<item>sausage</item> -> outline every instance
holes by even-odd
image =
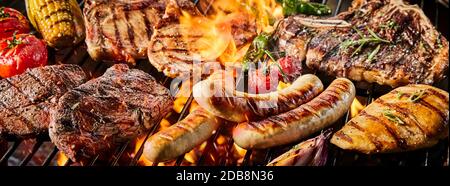
[[[294,142],[306,137],[332,124],[346,113],[355,97],[355,87],[350,80],[344,78],[340,78],[333,81],[327,89],[318,96],[309,102],[293,110],[259,121],[239,123],[233,131],[233,138],[237,145],[246,149],[262,149]]]
[[[215,115],[224,119],[237,123],[259,119],[285,112],[294,109],[316,97],[319,93],[323,91],[323,84],[317,76],[310,74],[301,76],[288,87],[282,90],[265,94],[253,94],[237,91],[233,83],[234,79],[228,80],[223,71],[212,75],[207,79],[196,84],[193,88],[193,95],[198,104]]]
[[[185,119],[159,132],[152,136],[146,141],[143,154],[145,158],[153,162],[162,162],[174,159],[188,152],[208,139],[218,129],[221,120],[200,107],[197,107],[194,111],[189,114]]]

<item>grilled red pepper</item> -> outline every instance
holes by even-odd
[[[45,43],[41,40],[32,35],[26,34],[21,34],[17,35],[13,34],[13,36],[5,39],[0,40],[0,77],[7,78],[19,74],[23,73],[26,69],[44,66],[47,64],[48,54],[47,48]]]
[[[11,37],[16,31],[19,34],[25,33],[29,33],[30,32],[30,28],[29,23],[25,16],[18,11],[14,9],[2,7],[0,7],[0,39]]]

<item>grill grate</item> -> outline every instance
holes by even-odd
[[[397,165],[401,166],[408,165],[433,166],[448,166],[449,158],[449,154],[448,139],[432,148],[413,152],[370,156],[347,152],[330,145],[328,164],[329,166],[352,165]],[[73,48],[60,51],[50,50],[50,64],[58,64],[63,63],[77,64],[87,71],[90,77],[99,77],[110,65],[93,61],[87,53],[85,44],[81,44]],[[13,165],[28,166],[41,148],[50,141],[47,136],[33,140],[8,139],[8,146],[5,152],[1,154],[0,165],[7,165],[23,144],[27,144],[27,153],[19,162]],[[134,141],[129,141],[115,149],[113,155],[106,161],[99,159],[99,156],[94,157],[91,161],[83,165],[108,165],[113,166],[126,165],[133,166],[138,165],[138,163],[143,151],[143,143],[138,147],[135,155],[131,158],[127,158],[128,149],[134,148]],[[425,3],[425,0],[411,0],[412,3],[417,4],[424,10],[426,14],[434,23],[437,28],[448,38],[448,26],[445,20],[448,16],[448,9],[435,0]],[[288,149],[289,146],[260,151],[256,151],[250,150],[246,151],[241,165],[246,166],[265,165],[275,157]],[[206,143],[203,152],[197,160],[195,165],[211,165],[211,152],[217,148],[215,143],[220,136],[228,131],[230,125],[224,124]],[[151,74],[161,83],[167,87],[171,79],[166,77],[160,73],[146,61],[139,61],[136,67]],[[322,0],[321,2],[330,6],[333,10],[333,16],[350,6],[351,0]],[[40,162],[39,166],[48,166],[55,165],[56,160],[60,151],[52,144],[51,148]],[[374,86],[370,86],[367,90],[358,90],[357,95],[365,100],[366,105],[370,104],[377,96],[374,92]],[[12,7],[20,10],[25,14],[23,1],[8,1],[2,3],[3,6]],[[183,119],[187,114],[193,99],[192,93],[189,98],[177,119],[178,122]],[[334,125],[335,130],[341,127],[350,119],[350,110],[338,123]],[[185,160],[184,155],[177,158],[172,164],[176,166],[184,165]],[[228,165],[230,164],[226,158],[220,158],[214,162],[214,165]],[[158,130],[159,125],[155,125],[153,129],[144,136],[144,141]],[[437,86],[448,91],[448,78]],[[225,142],[228,150],[233,149],[234,143],[231,139]],[[62,164],[66,166],[78,165],[70,160],[67,160]],[[208,12],[209,6],[204,6],[203,12]],[[85,1],[79,1],[82,7]],[[199,0],[193,0],[197,5]],[[205,0],[208,2],[213,2],[213,0]],[[152,165],[156,166],[159,164],[155,163]],[[129,160],[124,162],[123,159]]]

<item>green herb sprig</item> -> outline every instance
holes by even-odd
[[[426,91],[424,90],[421,90],[417,91],[409,97],[409,100],[414,103],[418,101],[423,98],[426,94]]]
[[[364,46],[371,44],[378,44],[378,45],[373,51],[369,53],[368,57],[368,61],[370,62],[374,59],[376,55],[380,50],[381,46],[380,44],[382,43],[386,43],[388,44],[392,42],[380,37],[372,30],[368,27],[367,26],[368,33],[369,31],[370,36],[366,36],[366,35],[362,33],[362,31],[356,28],[353,28],[358,34],[361,38],[356,40],[349,39],[341,43],[341,48],[345,50],[349,47],[355,47],[357,46],[356,50],[351,54],[351,58],[352,57],[356,55],[362,50]]]
[[[403,92],[397,92],[397,99],[400,100],[401,98],[405,93]]]
[[[389,120],[398,124],[404,125],[405,123],[402,119],[394,114],[389,110],[384,110],[383,115],[385,117]]]
[[[390,20],[386,23],[388,24],[382,24],[381,23],[380,28],[385,29],[392,29],[396,30],[399,26],[398,25],[395,21],[391,20]]]
[[[7,40],[7,44],[8,44],[7,48],[11,49],[18,45],[25,43],[19,38],[19,40],[16,35],[17,31],[13,33],[12,40]]]
[[[319,3],[313,2],[309,2],[305,0],[279,0],[281,1],[277,1],[282,3],[283,11],[284,15],[287,16],[299,14],[315,15],[320,16],[324,15],[328,15],[332,13],[332,10],[326,5]]]

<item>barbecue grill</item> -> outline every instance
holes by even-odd
[[[265,165],[280,154],[288,150],[290,145],[266,150],[249,150],[241,153],[243,157],[238,160],[232,156],[236,148],[232,138],[219,139],[230,135],[232,124],[225,124],[206,142],[202,146],[200,156],[191,159],[194,163],[188,163],[184,155],[170,163],[163,164],[176,166],[185,165],[230,165],[253,166]],[[341,150],[331,145],[329,147],[328,166],[360,165],[383,165],[406,166],[448,166],[449,158],[448,138],[431,148],[404,153],[373,155],[365,155]],[[51,142],[47,136],[24,140],[18,139],[0,139],[0,166],[43,166],[62,165],[67,166],[80,165],[67,159],[62,159],[60,152]],[[82,43],[73,48],[57,51],[50,49],[50,64],[57,64],[66,63],[79,65],[93,78],[100,76],[111,64],[92,61],[87,52],[85,43]],[[107,158],[96,156],[88,162],[83,162],[82,165],[123,166],[131,166],[142,165],[140,161],[143,150],[143,143],[138,143],[133,139],[112,150],[112,154]],[[437,0],[412,0],[411,3],[419,5],[441,33],[448,39],[449,28],[446,20],[448,16],[448,7]],[[169,88],[171,79],[158,72],[146,60],[137,62],[136,67],[147,72],[153,76],[162,84]],[[381,95],[375,85],[371,85],[366,89],[357,89],[358,100],[365,106]],[[320,2],[331,6],[334,15],[345,10],[350,6],[352,0],[324,0]],[[174,113],[169,117],[175,122],[181,120],[188,114],[193,98],[191,94],[180,114]],[[25,14],[24,2],[15,0],[3,0],[0,5],[14,8]],[[340,128],[350,119],[351,113],[349,112],[333,126],[336,130]],[[153,129],[142,137],[140,141],[144,141],[158,130],[159,125],[155,125]],[[448,91],[448,78],[434,86]],[[205,2],[199,3],[195,0],[196,5],[201,5],[201,11],[206,12],[210,6],[205,6]],[[80,0],[78,5],[83,6],[84,2]],[[205,0],[209,3],[214,0]],[[154,167],[159,164],[153,163]]]

